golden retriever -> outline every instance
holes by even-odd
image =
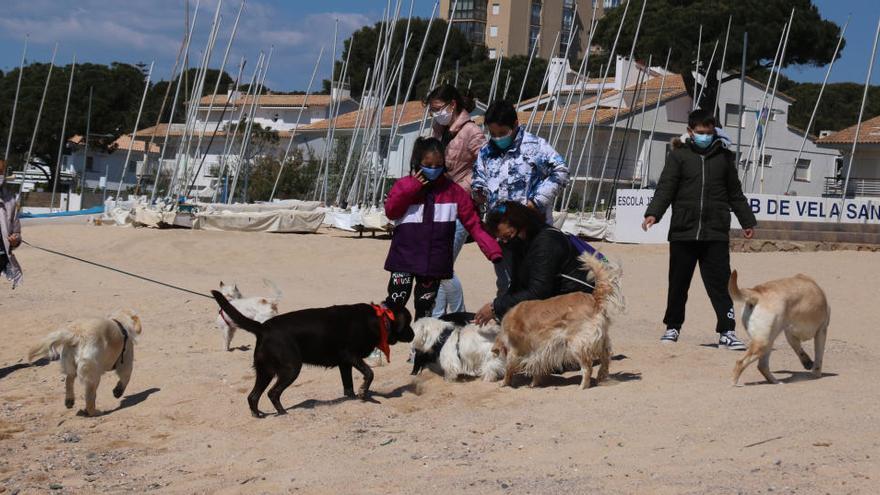
[[[90,416],[96,416],[96,392],[102,375],[106,372],[116,370],[119,380],[113,390],[114,397],[121,397],[131,377],[134,359],[133,350],[137,338],[142,332],[141,320],[137,314],[128,310],[121,310],[105,318],[87,319],[76,321],[66,327],[51,333],[39,344],[30,349],[28,357],[31,362],[39,358],[48,357],[54,360],[60,358],[62,373],[66,376],[65,405],[68,409],[74,406],[74,380],[78,377],[85,389],[86,409],[78,413]]]
[[[743,357],[737,361],[734,369],[733,384],[737,385],[743,370],[758,359],[758,368],[767,381],[775,384],[780,382],[770,373],[769,360],[774,342],[780,333],[784,333],[787,341],[798,356],[804,368],[811,371],[816,378],[821,377],[824,351],[830,317],[830,309],[825,294],[815,281],[806,275],[798,274],[793,277],[767,282],[750,289],[738,288],[737,271],[733,270],[729,282],[729,291],[734,301],[745,302],[742,319],[744,325],[751,338],[748,349]],[[814,340],[814,360],[810,359],[802,347],[802,342]]]
[[[590,385],[594,360],[599,360],[600,366],[597,376],[597,383],[608,377],[611,354],[611,344],[608,332],[612,316],[623,310],[624,302],[620,286],[621,270],[617,265],[599,260],[585,253],[580,259],[586,269],[595,277],[595,288],[593,293],[578,292],[561,295],[544,300],[525,301],[517,305],[506,314],[502,321],[502,330],[492,351],[506,358],[507,364],[502,386],[510,385],[513,376],[520,372],[532,377],[532,386],[537,386],[543,378],[568,365],[579,365],[582,373],[581,388],[586,390]]]

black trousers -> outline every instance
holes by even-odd
[[[7,255],[3,252],[0,252],[0,273],[2,273],[6,267],[7,263],[8,263],[8,259]]]
[[[667,305],[664,321],[667,327],[680,329],[685,320],[685,308],[688,297],[688,292],[696,265],[699,263],[701,277],[717,317],[716,332],[721,333],[735,330],[735,317],[732,300],[728,291],[728,283],[730,276],[730,262],[729,243],[725,241],[670,241],[669,283]]]
[[[415,284],[414,302],[415,312],[414,318],[431,317],[440,283],[440,279],[418,276],[403,272],[393,272],[388,282],[388,296],[385,303],[391,305],[405,306],[413,292],[413,285]]]

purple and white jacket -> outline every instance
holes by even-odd
[[[497,241],[483,229],[472,200],[464,189],[444,176],[424,186],[413,176],[400,178],[391,189],[385,203],[385,215],[396,223],[389,253],[384,267],[388,271],[409,273],[420,276],[447,279],[453,276],[453,248],[456,220],[460,221],[477,243],[487,259],[494,262],[501,259],[502,253]]]

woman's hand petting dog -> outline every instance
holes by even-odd
[[[482,326],[493,322],[496,318],[494,310],[492,303],[487,303],[475,314],[474,321],[475,324]]]

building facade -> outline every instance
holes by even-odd
[[[620,0],[608,1],[581,2],[580,8],[575,12],[575,0],[459,0],[452,22],[472,43],[486,45],[490,57],[521,55],[528,56],[537,43],[536,56],[547,59],[564,56],[570,32],[574,29],[572,47],[569,51],[569,59],[579,59],[586,53],[592,9],[594,3],[598,20],[612,4],[621,4]],[[454,0],[440,0],[440,14],[443,19],[449,20]]]
[[[824,180],[824,196],[839,197],[842,193],[846,182],[846,197],[880,197],[880,115],[871,119],[863,121],[856,137],[856,124],[840,131],[826,134],[817,141],[820,146],[840,152],[842,155],[833,174],[827,174],[819,179]],[[857,139],[855,154],[852,154],[853,142]],[[847,183],[846,176],[849,169],[849,179]]]

